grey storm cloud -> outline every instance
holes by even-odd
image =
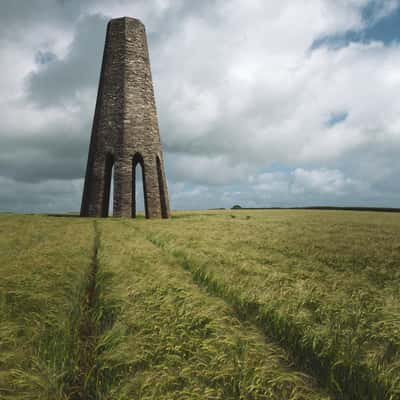
[[[44,66],[27,77],[27,91],[28,99],[41,107],[53,107],[65,103],[70,103],[79,91],[96,87],[99,77],[102,52],[104,44],[105,30],[107,19],[103,16],[97,15],[93,15],[82,19],[77,24],[73,40],[64,59],[59,59],[55,56],[47,62],[42,63]]]
[[[20,40],[24,40],[29,33],[36,32],[40,32],[40,25],[50,26],[54,28],[58,28],[69,29],[74,26],[82,11],[81,7],[82,2],[78,0],[37,0],[33,1],[17,0],[11,1],[2,1],[0,8],[0,37],[11,41]]]
[[[262,0],[219,2],[212,0],[198,2],[158,0],[88,0],[40,0],[33,2],[16,0],[0,4],[0,91],[0,177],[3,189],[0,194],[0,210],[78,210],[86,161],[107,21],[113,17],[128,15],[142,19],[147,29],[161,134],[173,208],[200,208],[224,206],[240,203],[250,206],[324,204],[397,206],[400,200],[398,153],[400,149],[400,104],[397,99],[400,88],[400,37],[394,36],[390,43],[345,41],[343,46],[330,46],[326,38],[344,36],[349,32],[362,32],[399,10],[398,0],[350,0],[338,2],[327,0],[266,2]]]

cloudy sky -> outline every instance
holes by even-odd
[[[400,0],[109,0],[0,0],[0,211],[29,212],[58,212],[79,210],[107,20],[114,17],[129,16],[141,19],[146,26],[172,209],[244,206],[354,205],[400,207]]]

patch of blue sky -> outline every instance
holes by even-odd
[[[35,60],[36,64],[43,65],[49,64],[57,58],[55,54],[49,51],[41,51],[39,50],[35,55]]]
[[[345,121],[346,120],[348,116],[348,112],[344,111],[338,111],[340,112],[335,112],[331,113],[325,124],[329,127],[333,127],[333,126]]]
[[[382,42],[386,45],[393,43],[400,42],[400,32],[399,28],[400,24],[400,7],[396,8],[392,13],[374,22],[373,14],[374,15],[376,5],[368,5],[363,11],[363,18],[367,23],[365,29],[360,31],[348,31],[340,34],[321,37],[314,41],[311,46],[311,51],[324,46],[334,48],[344,47],[353,42],[364,43],[368,43],[374,41],[378,41]]]

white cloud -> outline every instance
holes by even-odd
[[[280,172],[270,172],[266,173],[262,173],[258,175],[254,176],[250,176],[249,181],[253,190],[257,193],[261,193],[264,198],[277,200],[281,196],[287,197],[289,195],[291,182],[290,175],[286,173]]]
[[[168,172],[172,175],[174,181],[181,182],[192,182],[196,184],[227,185],[233,183],[243,183],[247,181],[250,173],[255,171],[253,167],[247,163],[234,163],[225,157],[221,156],[212,157],[180,154],[169,154],[167,161]]]
[[[306,170],[298,167],[292,174],[293,176],[293,183],[291,189],[294,193],[317,192],[317,193],[338,195],[340,196],[358,189],[362,187],[362,183],[347,177],[339,170],[331,170],[322,168],[315,170]]]
[[[235,11],[223,9],[224,24],[216,24],[212,21],[189,21],[155,49],[155,78],[164,140],[173,151],[221,154],[241,161],[245,158],[260,164],[275,161],[307,162],[338,158],[343,154],[367,143],[378,143],[380,136],[394,135],[399,141],[398,126],[400,121],[399,104],[396,100],[400,88],[398,68],[400,50],[397,45],[386,46],[381,43],[355,44],[336,49],[320,48],[310,52],[310,46],[319,35],[332,33],[362,25],[352,13],[361,18],[359,6],[366,2],[338,2],[335,6],[314,7],[309,14],[299,12],[296,6],[277,6],[278,16],[267,7],[263,8],[264,14],[255,6],[256,2],[250,2]],[[337,110],[344,110],[350,117],[343,123],[334,127],[326,126],[326,119]],[[316,27],[308,20],[320,20],[321,27]],[[333,15],[339,19],[336,25],[330,22]],[[349,18],[345,25],[342,18],[344,12]],[[295,11],[300,16],[295,20],[290,18]],[[287,26],[291,26],[289,38]],[[332,12],[325,14],[327,7]]]

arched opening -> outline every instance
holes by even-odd
[[[145,218],[149,218],[148,208],[147,203],[147,199],[146,184],[145,175],[146,171],[145,170],[143,157],[140,153],[136,153],[132,160],[132,218],[136,218],[138,207],[138,203],[136,200],[136,192],[140,190],[137,190],[137,186],[140,187],[137,183],[138,179],[140,182],[140,174],[137,174],[136,167],[139,163],[142,174],[142,178],[143,186],[142,184],[143,191],[144,205]]]
[[[160,157],[158,155],[156,156],[157,172],[158,177],[159,193],[161,206],[161,210],[162,218],[168,218],[167,204],[166,202],[165,189],[163,176]]]
[[[107,153],[105,161],[104,176],[104,187],[103,198],[102,211],[101,216],[104,217],[108,217],[110,204],[110,199],[111,185],[113,173],[114,159],[112,155]]]

